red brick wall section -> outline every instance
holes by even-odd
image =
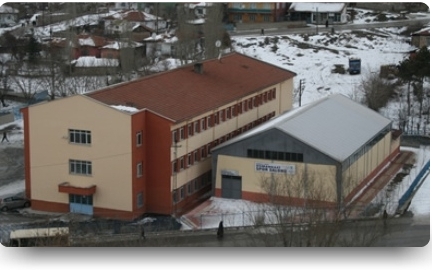
[[[101,208],[94,207],[93,212],[94,212],[93,216],[97,217],[118,219],[125,220],[132,220],[140,216],[140,213],[136,213],[111,209]],[[40,211],[52,212],[63,213],[69,213],[70,209],[68,204],[64,203],[60,203],[50,202],[38,200],[31,200],[31,207],[33,210]]]
[[[148,131],[146,130],[145,123],[146,111],[142,111],[133,115],[131,119],[131,134],[132,168],[131,167],[132,175],[132,180],[131,200],[133,212],[137,215],[140,215],[146,212],[146,207],[147,205],[145,201],[146,199],[146,171],[149,169],[146,165],[146,150],[147,146],[146,141],[146,134]],[[143,194],[143,206],[138,209],[137,196],[141,191]],[[137,176],[137,164],[142,161],[142,167],[143,175],[140,177]],[[137,146],[137,141],[136,134],[141,131],[142,137],[142,142],[141,146]]]
[[[39,200],[31,200],[31,209],[39,211],[53,212],[64,213],[68,213],[69,211],[69,204],[60,203],[43,201]]]
[[[30,154],[29,125],[29,109],[28,107],[20,109],[22,114],[23,114],[24,126],[24,151],[25,183],[25,196],[30,199],[31,199],[31,170],[30,172],[31,165],[30,158]]]
[[[146,185],[145,201],[147,205],[147,212],[165,214],[172,214],[171,176],[172,171],[171,160],[171,132],[170,128],[171,124],[169,120],[151,112],[147,111],[146,114],[145,145],[146,149],[145,172],[145,176],[147,180]]]

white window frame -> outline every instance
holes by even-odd
[[[136,133],[136,145],[137,147],[142,146],[142,131],[140,131]]]
[[[143,166],[142,162],[139,162],[137,165],[137,178],[139,178],[143,176]]]
[[[91,176],[92,174],[92,162],[90,161],[88,161],[71,159],[69,161],[69,173],[75,175],[80,175]]]
[[[87,130],[80,130],[74,129],[70,129],[68,130],[69,138],[69,143],[73,144],[90,145],[91,145],[92,138],[91,137],[91,131]]]

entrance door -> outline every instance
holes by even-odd
[[[69,194],[69,198],[70,210],[71,213],[77,213],[89,215],[93,215],[93,204],[92,195],[88,196],[81,195]]]
[[[242,178],[241,176],[227,175],[222,175],[222,196],[223,198],[236,199],[241,199],[242,197]]]

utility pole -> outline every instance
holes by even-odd
[[[318,6],[316,9],[316,33],[318,36],[318,25],[319,19]]]

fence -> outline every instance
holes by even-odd
[[[430,159],[424,166],[411,185],[401,198],[399,201],[398,210],[399,208],[398,212],[402,211],[406,208],[408,203],[419,187],[420,181],[422,181],[427,174],[429,174],[430,168]]]
[[[340,214],[344,214],[344,218],[348,220],[350,215],[354,213],[359,214],[356,218],[365,218],[373,216],[381,210],[379,205],[370,204],[368,205],[362,205],[350,206],[346,208],[345,213],[341,213],[336,209],[323,208],[319,209],[309,209],[289,207],[285,208],[279,208],[272,210],[245,211],[234,213],[203,214],[199,216],[198,221],[199,224],[198,229],[206,229],[217,228],[220,221],[223,221],[224,227],[242,227],[262,225],[294,224],[299,224],[313,222],[331,222],[341,218]]]

